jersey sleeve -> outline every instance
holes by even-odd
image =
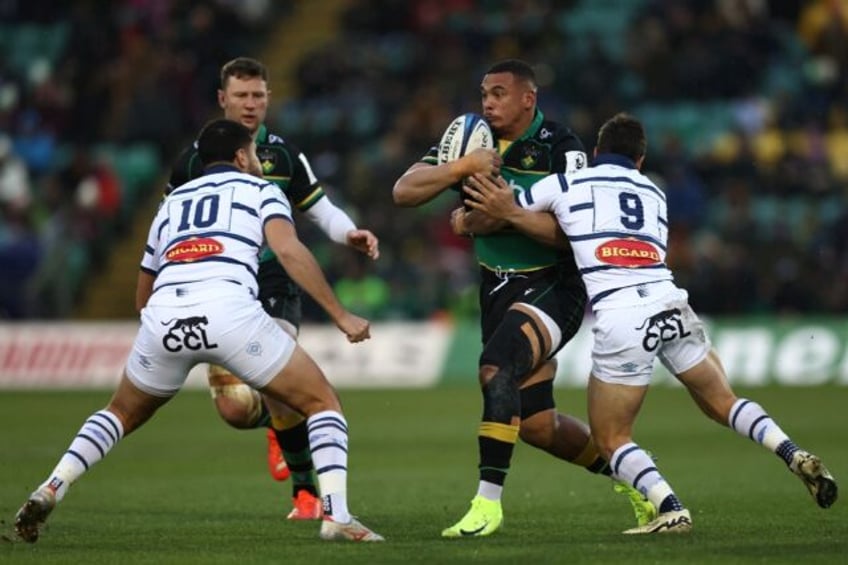
[[[286,193],[292,205],[300,211],[306,211],[325,196],[325,192],[313,170],[311,164],[305,154],[292,144],[287,142],[289,154],[291,158],[291,176]]]
[[[435,145],[430,148],[424,156],[422,156],[419,162],[426,163],[432,165],[438,165],[438,147],[439,146]]]
[[[587,166],[588,160],[584,145],[576,135],[572,132],[568,131],[557,141],[552,149],[552,173],[562,173],[571,174]]]
[[[537,212],[553,212],[569,187],[563,174],[553,174],[547,176],[533,184],[531,187],[523,191],[516,196],[516,200],[520,206],[529,210]]]
[[[150,227],[141,262],[140,269],[149,274],[156,276],[160,267],[159,261],[160,255],[159,250],[162,240],[162,234],[168,225],[168,218],[165,211],[166,207],[160,206]]]
[[[280,218],[293,223],[292,216],[291,204],[279,187],[275,184],[269,182],[260,187],[260,197],[259,214],[263,227],[270,219]]]

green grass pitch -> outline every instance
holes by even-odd
[[[819,510],[800,483],[774,455],[701,416],[682,389],[652,389],[636,428],[636,439],[659,457],[660,468],[693,513],[694,530],[690,535],[633,537],[618,533],[633,523],[628,502],[612,491],[610,481],[555,460],[524,445],[517,447],[504,498],[504,529],[488,539],[441,540],[440,530],[462,516],[476,488],[476,428],[481,408],[478,390],[469,387],[402,391],[340,391],[351,430],[349,498],[352,511],[389,540],[383,545],[361,545],[320,542],[317,523],[288,523],[284,518],[290,504],[288,483],[275,484],[266,473],[263,432],[232,430],[218,420],[207,393],[184,391],[148,424],[121,444],[69,491],[35,545],[9,541],[14,512],[51,469],[86,416],[106,403],[110,392],[0,392],[0,547],[0,563],[68,564],[253,563],[671,563],[835,563],[848,561],[848,494],[830,510]],[[848,478],[848,388],[769,388],[738,392],[762,403],[799,444],[821,455],[838,479]],[[586,412],[583,390],[557,390],[560,408],[582,416]]]

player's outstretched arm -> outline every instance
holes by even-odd
[[[354,222],[345,212],[330,201],[329,197],[325,195],[308,209],[305,213],[309,219],[316,223],[329,238],[335,242],[347,245],[363,253],[375,261],[379,256],[379,240],[370,230],[357,228]]]
[[[548,212],[539,212],[526,209],[518,205],[513,192],[502,178],[476,174],[468,178],[464,191],[470,198],[465,203],[473,209],[484,213],[490,217],[506,221],[514,228],[540,242],[555,247],[564,248],[568,247],[568,242],[554,215]]]
[[[501,160],[496,150],[482,149],[477,149],[457,160],[439,165],[431,165],[419,162],[412,165],[396,182],[393,189],[393,198],[396,205],[404,207],[412,207],[421,205],[431,200],[447,189],[474,173],[499,174]]]
[[[337,299],[312,253],[299,241],[294,226],[286,220],[275,218],[267,221],[264,228],[266,240],[269,246],[292,279],[302,288],[321,306],[343,333],[347,335],[349,341],[355,343],[370,338],[370,325],[368,321],[347,311]]]

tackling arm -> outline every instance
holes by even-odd
[[[451,216],[451,225],[455,234],[464,236],[485,235],[501,230],[509,226],[509,222],[505,220],[494,218],[476,210],[466,210],[463,206],[453,210]]]
[[[472,208],[493,217],[507,222],[514,228],[528,236],[544,244],[559,248],[565,248],[569,246],[566,236],[562,231],[556,218],[551,212],[537,212],[523,208],[517,204],[512,191],[502,178],[494,178],[476,174],[469,178],[464,191],[472,198],[466,202]]]

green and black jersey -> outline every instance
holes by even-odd
[[[326,195],[314,174],[307,159],[299,149],[281,136],[269,132],[264,124],[259,127],[256,138],[257,154],[262,167],[264,178],[278,185],[294,207],[303,212],[307,210]],[[202,175],[203,168],[197,153],[197,141],[180,153],[173,167],[166,194],[175,188]],[[261,256],[261,261],[276,260],[270,251],[266,249]]]
[[[533,122],[520,138],[511,143],[500,141],[498,145],[502,158],[501,174],[515,191],[525,191],[548,174],[574,171],[586,166],[586,154],[582,142],[568,127],[545,118],[542,112],[537,110]],[[474,248],[478,261],[482,267],[492,271],[510,271],[514,272],[531,271],[562,263],[575,270],[573,257],[570,251],[557,250],[516,231],[504,230],[490,235],[474,236]],[[437,147],[433,147],[421,161],[436,165]]]

